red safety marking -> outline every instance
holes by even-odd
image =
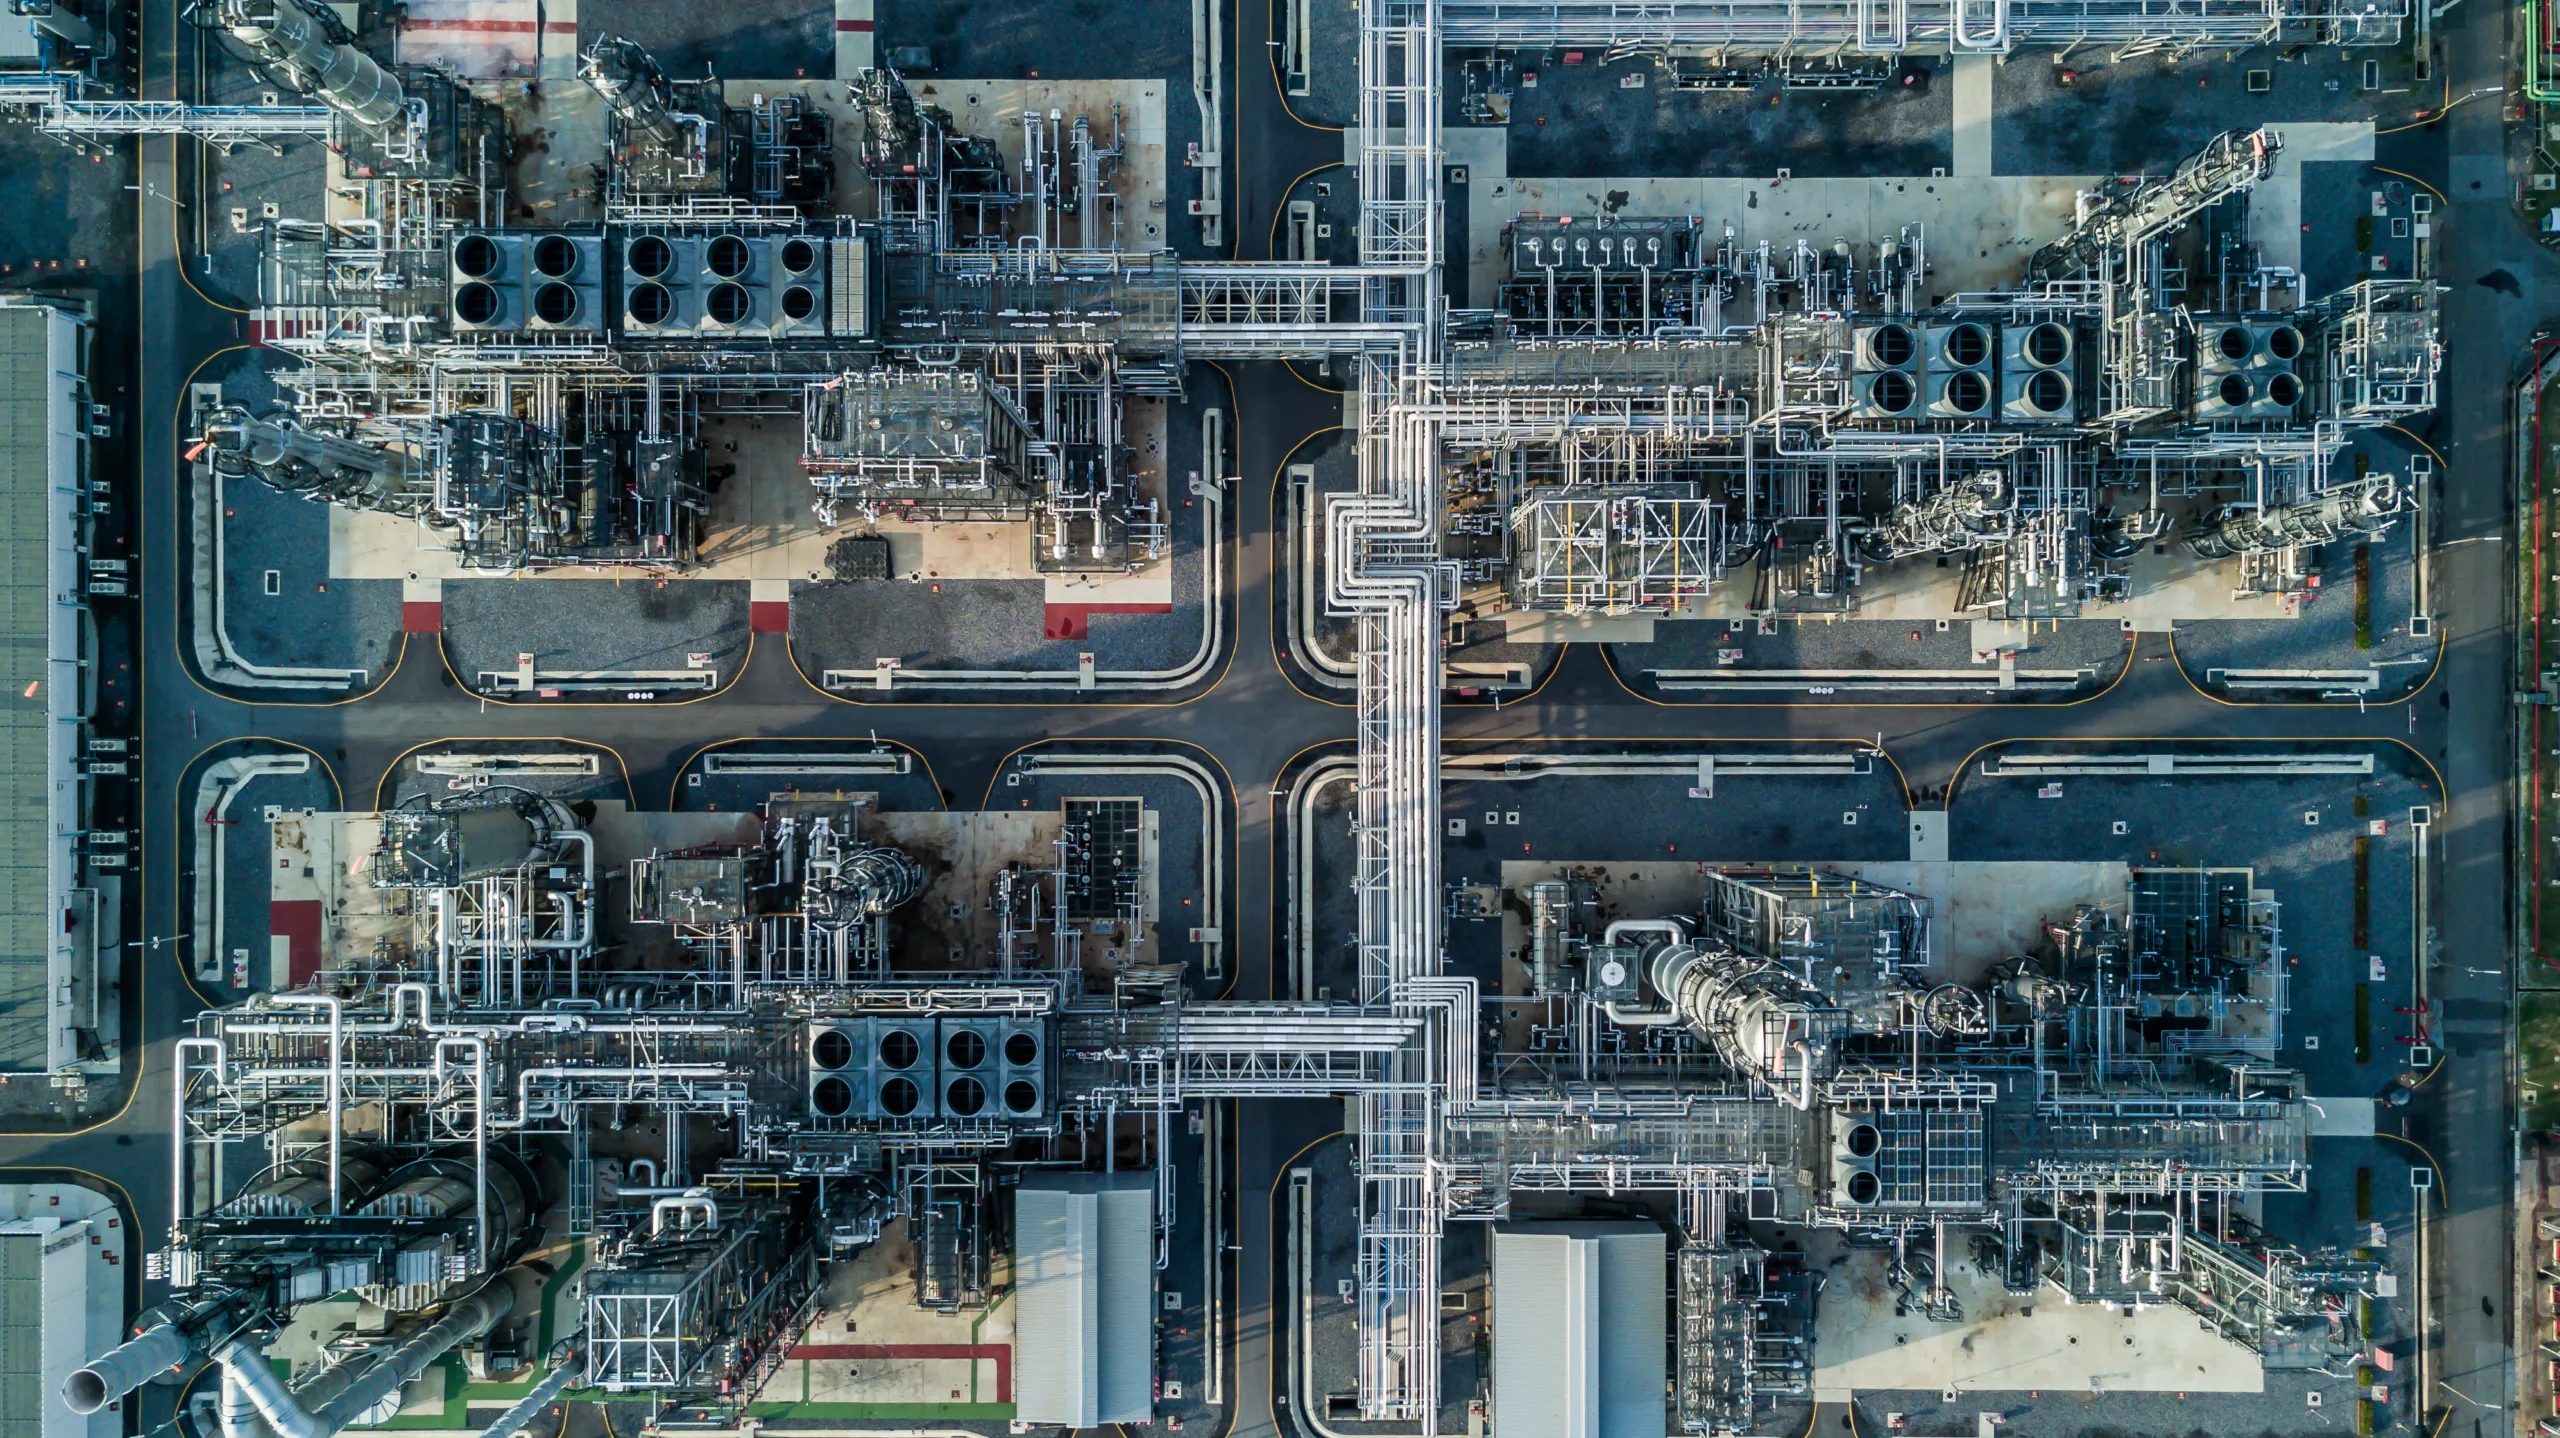
[[[321,935],[324,916],[322,902],[315,900],[270,901],[270,931],[287,939],[287,984],[297,988],[308,982],[321,966]]]
[[[1051,604],[1044,606],[1044,638],[1051,640],[1080,640],[1088,637],[1090,617],[1097,614],[1170,614],[1171,604],[1105,604],[1083,605]]]

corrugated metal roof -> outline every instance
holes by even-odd
[[[46,693],[48,650],[56,617],[49,554],[55,506],[55,428],[68,420],[55,413],[57,314],[41,307],[0,307],[0,686],[0,885],[0,1070],[41,1071],[48,1068],[49,968],[57,901],[50,829],[52,696]]]
[[[46,1390],[42,1348],[44,1235],[12,1235],[0,1237],[0,1414],[31,1415],[41,1411]]]
[[[1661,1438],[1667,1426],[1667,1242],[1660,1228],[1640,1223],[1501,1224],[1493,1236],[1493,1431],[1497,1438]]]
[[[1015,1416],[1017,1421],[1091,1427],[1102,1423],[1147,1421],[1152,1418],[1154,1270],[1152,1263],[1152,1189],[1144,1174],[1053,1174],[1024,1180],[1015,1197]]]

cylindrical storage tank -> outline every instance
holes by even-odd
[[[259,1177],[220,1210],[223,1215],[238,1217],[271,1217],[304,1216],[327,1212],[329,1204],[326,1158],[303,1158],[287,1162]],[[374,1155],[360,1152],[341,1155],[341,1209],[353,1213],[380,1190],[386,1166]]]
[[[465,1211],[473,1205],[475,1185],[469,1177],[437,1170],[404,1178],[379,1197],[365,1205],[362,1211],[367,1216],[430,1219],[440,1219]]]

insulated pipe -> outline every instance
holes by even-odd
[[[484,1430],[480,1438],[514,1438],[540,1413],[542,1409],[573,1383],[583,1379],[586,1369],[582,1356],[572,1355],[554,1367],[550,1373],[520,1400]]]
[[[328,1110],[328,1209],[333,1218],[343,1213],[342,1147],[344,1051],[343,1004],[336,996],[301,993],[277,995],[274,1002],[284,1006],[325,1008],[329,1016],[329,1064],[325,1102]]]
[[[1810,1111],[1813,1100],[1812,1086],[1814,1066],[1809,1048],[1805,1042],[1798,1040],[1787,1046],[1796,1059],[1798,1083],[1796,1096],[1789,1101],[1783,1087],[1773,1086],[1773,1090],[1782,1101],[1786,1101],[1800,1111]]]
[[[1623,919],[1611,922],[1604,931],[1604,943],[1616,947],[1627,934],[1659,934],[1669,944],[1685,943],[1689,937],[1685,921],[1669,917],[1653,919]],[[1672,1026],[1681,1022],[1681,1016],[1671,1008],[1640,1007],[1610,1000],[1601,1006],[1604,1013],[1614,1024],[1639,1027]]]
[[[278,1379],[263,1354],[246,1342],[232,1342],[220,1356],[228,1374],[234,1374],[261,1415],[280,1438],[333,1438],[351,1422],[393,1394],[432,1361],[502,1321],[513,1309],[513,1289],[502,1279],[486,1285],[452,1307],[444,1317],[390,1346],[358,1373],[351,1364],[339,1365],[353,1374],[338,1393],[310,1409]]]
[[[670,154],[680,151],[690,136],[669,111],[663,76],[645,49],[631,40],[618,38],[599,39],[582,58],[577,77],[596,92],[625,124],[625,139],[650,145]],[[654,378],[649,386],[648,435],[658,435],[658,388]]]
[[[680,1195],[656,1198],[651,1204],[651,1231],[653,1235],[664,1231],[667,1216],[670,1212],[679,1213],[698,1212],[703,1215],[705,1228],[716,1233],[719,1227],[719,1214],[716,1202],[705,1191],[693,1190]],[[680,1231],[693,1227],[680,1217],[678,1223]]]
[[[94,1414],[143,1383],[174,1371],[196,1352],[196,1341],[172,1323],[163,1320],[69,1375],[62,1383],[62,1398],[75,1415]]]
[[[222,1438],[270,1438],[271,1433],[244,1385],[232,1368],[225,1366],[222,1371],[218,1412],[219,1427]]]
[[[401,84],[369,56],[351,44],[337,44],[300,0],[223,0],[218,20],[228,34],[252,51],[259,62],[283,71],[290,81],[359,124],[379,130],[398,118],[406,106]]]
[[[1686,924],[1683,920],[1667,917],[1654,919],[1620,919],[1609,924],[1604,931],[1604,943],[1616,947],[1625,934],[1660,934],[1670,943],[1685,942],[1689,937]]]

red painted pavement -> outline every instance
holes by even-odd
[[[788,633],[790,626],[790,605],[788,601],[752,601],[750,607],[751,632],[761,634],[777,634]]]
[[[323,906],[319,900],[270,901],[270,931],[287,939],[287,984],[298,987],[309,981],[321,965],[321,935],[323,924]]]
[[[874,20],[840,18],[835,22],[838,33],[853,32],[872,32],[876,29]]]
[[[993,1361],[996,1369],[997,1403],[1012,1403],[1011,1378],[1011,1348],[1007,1345],[975,1344],[919,1344],[885,1345],[830,1344],[798,1346],[789,1351],[788,1358],[806,1360],[944,1359]]]
[[[402,632],[406,634],[436,634],[441,632],[441,605],[439,601],[404,601],[402,608]]]
[[[1044,607],[1044,638],[1051,640],[1083,639],[1088,637],[1089,618],[1097,614],[1169,614],[1172,608],[1171,604],[1101,604],[1087,605],[1049,604]]]

